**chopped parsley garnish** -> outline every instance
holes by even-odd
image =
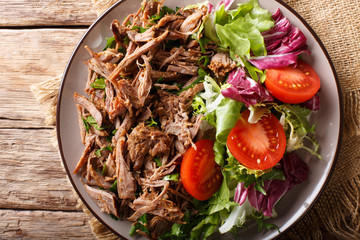
[[[157,79],[156,82],[157,83],[161,83],[165,80],[163,79],[165,78],[161,77]]]
[[[88,122],[81,116],[81,118],[85,127],[87,133],[89,133],[90,126]]]
[[[101,157],[101,153],[103,150],[107,150],[111,152],[112,152],[112,147],[109,145],[105,147],[97,150],[96,149],[95,154],[97,157]]]
[[[178,94],[191,88],[195,86],[195,85],[204,81],[204,78],[207,74],[204,69],[200,68],[198,70],[198,77],[194,82],[178,91]]]
[[[113,36],[114,37],[106,38],[107,42],[106,45],[103,50],[104,51],[109,48],[115,48],[116,44],[115,37]]]
[[[158,124],[152,117],[151,119],[145,122],[147,126],[151,127],[159,125]]]
[[[144,28],[139,26],[134,26],[133,25],[132,30],[137,30],[141,33],[145,32],[148,28]]]
[[[105,78],[100,78],[96,79],[92,84],[91,82],[91,87],[97,89],[105,89],[106,84],[105,83]]]
[[[165,15],[168,14],[172,14],[176,12],[172,9],[166,6],[163,6],[160,10],[159,14],[157,14],[150,16],[150,21],[151,23],[155,23],[159,20]]]
[[[158,167],[162,166],[162,163],[160,158],[156,157],[153,159],[156,163],[157,168]]]
[[[173,173],[175,174],[171,174],[164,176],[163,180],[164,180],[171,181],[169,180],[174,181],[179,181],[179,173]]]
[[[103,167],[102,172],[101,172],[103,176],[104,176],[104,175],[106,171],[106,163],[104,163]]]
[[[145,233],[149,235],[150,235],[149,229],[147,227],[147,218],[146,214],[145,214],[141,216],[135,224],[133,224],[129,232],[129,236],[131,236],[131,237],[135,234],[137,230],[140,230]]]
[[[115,220],[117,220],[115,221],[121,220],[121,219],[117,217],[113,214],[110,213],[110,217]]]
[[[115,180],[112,186],[111,186],[109,190],[114,193],[117,194],[117,180]]]
[[[256,222],[258,226],[258,232],[260,232],[265,229],[267,230],[271,230],[276,229],[280,234],[280,231],[278,227],[274,224],[264,222],[264,217],[263,213],[259,212],[255,212],[253,215],[253,217]]]
[[[210,63],[210,59],[209,56],[202,56],[202,58],[201,56],[197,62],[198,66],[203,60],[203,66],[205,67]]]
[[[89,115],[84,122],[85,126],[86,129],[87,124],[86,126],[85,121],[87,122],[88,126],[92,126],[93,127],[97,130],[104,130],[109,127],[105,125],[102,125],[100,128],[97,124],[94,118],[90,115]]]

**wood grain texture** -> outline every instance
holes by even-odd
[[[89,25],[97,18],[96,11],[92,8],[92,4],[91,0],[30,0],[0,0],[0,12],[3,13],[0,19],[0,26],[11,27],[15,26],[19,27],[24,26],[77,26]]]
[[[21,128],[41,127],[45,127],[41,110],[30,91],[30,85],[61,75],[65,69],[68,60],[77,43],[85,32],[85,29],[44,29],[22,30],[10,30],[4,29],[0,31],[2,42],[0,50],[0,128],[23,127]],[[20,40],[27,44],[21,45],[18,41]]]
[[[41,211],[27,211],[5,210],[0,210],[0,239],[86,239],[90,240],[95,239],[91,231],[85,214],[81,212],[63,212]]]
[[[52,146],[52,129],[0,129],[0,158],[1,162],[0,175],[0,208],[5,209],[31,209],[54,210],[77,211],[76,205],[77,201],[73,194],[72,187],[67,178],[59,157],[56,148]]]
[[[30,86],[61,75],[65,69],[68,60],[77,43],[85,32],[87,27],[96,19],[96,12],[92,7],[92,0],[0,0],[0,10],[3,14],[0,20],[0,34],[1,38],[0,53],[0,169],[0,239],[94,239],[85,214],[77,208],[77,199],[73,194],[73,189],[67,178],[56,148],[52,144],[54,128],[45,125],[42,111],[30,90]]]

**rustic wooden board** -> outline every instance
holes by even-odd
[[[30,85],[61,75],[65,69],[67,62],[77,43],[85,32],[85,29],[43,29],[21,30],[10,30],[4,29],[0,31],[2,42],[0,46],[0,70],[0,80],[0,128],[23,127],[21,128],[44,127],[43,120],[43,115],[30,90]],[[22,45],[20,41],[27,44]]]
[[[49,129],[0,129],[0,157],[1,161],[0,176],[0,209],[29,209],[56,210],[77,211],[76,207],[77,201],[73,194],[72,186],[68,181],[56,149],[51,143],[53,130]]]
[[[47,0],[30,0],[32,1],[24,0],[0,0],[0,12],[3,13],[0,19],[0,26],[4,26],[8,27],[15,26],[44,26],[85,25],[89,25],[97,18],[96,13],[92,6],[92,0],[65,0],[61,1]]]
[[[91,231],[85,214],[81,212],[63,212],[41,211],[27,211],[5,210],[0,210],[0,233],[0,239],[74,239],[95,239]]]

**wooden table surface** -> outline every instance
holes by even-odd
[[[0,239],[70,239],[74,238],[85,239],[94,239],[84,213],[76,208],[77,201],[73,194],[71,185],[68,181],[56,149],[51,143],[52,134],[55,128],[45,125],[42,112],[30,90],[31,85],[61,75],[74,48],[88,27],[96,18],[96,13],[92,8],[92,0],[0,0],[0,37],[1,41],[0,48],[0,184]]]
[[[33,95],[30,90],[31,85],[53,78],[62,74],[74,48],[91,23],[97,18],[96,13],[92,6],[92,0],[0,0],[0,37],[1,41],[0,48],[0,176],[0,239],[95,239],[89,226],[87,216],[76,207],[77,201],[73,194],[72,186],[68,181],[56,148],[51,143],[55,128],[44,124],[43,114]]]

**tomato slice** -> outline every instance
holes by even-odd
[[[218,190],[221,185],[223,176],[222,175],[220,167],[214,160],[215,156],[213,150],[214,142],[210,140],[204,139],[195,143],[196,149],[194,147],[190,147],[186,152],[181,163],[180,174],[182,181],[184,187],[189,194],[195,198],[202,201],[209,198]]]
[[[269,113],[262,117],[257,123],[253,124],[248,123],[248,118],[251,111],[247,110],[242,113],[241,117],[229,134],[227,141],[227,145],[231,153],[239,163],[251,169],[258,170],[264,170],[272,167],[276,165],[284,155],[286,146],[286,138],[284,130],[278,119],[273,114]]]
[[[311,66],[300,60],[298,60],[296,68],[291,67],[289,66],[266,70],[266,77],[265,84],[270,93],[276,98],[281,101],[285,103],[290,103],[295,104],[304,102],[308,100],[314,96],[318,91],[320,87],[320,80],[318,76]]]

